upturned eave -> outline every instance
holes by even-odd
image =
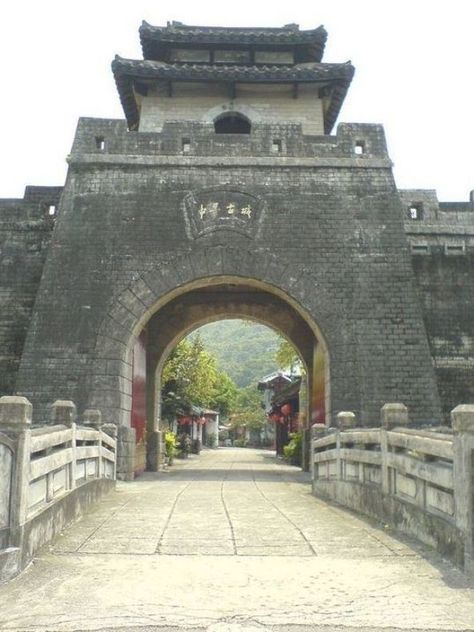
[[[337,118],[354,73],[354,68],[350,63],[338,64],[313,63],[288,66],[272,66],[207,65],[193,64],[171,64],[149,60],[130,60],[117,56],[112,63],[112,69],[123,108],[130,129],[137,129],[139,122],[139,110],[135,90],[136,85],[152,85],[158,81],[179,82],[194,82],[231,84],[246,83],[279,84],[319,84],[326,88],[328,102],[325,113],[325,133],[329,134]]]

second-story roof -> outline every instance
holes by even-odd
[[[139,121],[139,111],[135,94],[135,83],[140,83],[141,89],[160,80],[170,81],[192,81],[234,83],[286,83],[290,84],[307,83],[315,83],[330,89],[330,100],[325,115],[325,133],[329,133],[334,124],[354,73],[354,67],[349,63],[337,64],[315,63],[298,64],[290,66],[267,65],[261,66],[179,64],[171,64],[150,60],[130,60],[117,56],[112,63],[112,67],[123,108],[130,129],[136,129]]]
[[[290,24],[277,28],[270,28],[254,27],[250,28],[236,27],[191,26],[173,21],[164,26],[153,26],[144,21],[139,29],[140,37],[144,58],[154,60],[167,60],[166,51],[172,46],[205,46],[236,47],[249,46],[262,49],[293,49],[296,54],[296,61],[321,61],[327,37],[327,33],[323,26],[308,30],[299,30],[299,26],[295,24]]]

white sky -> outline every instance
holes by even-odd
[[[22,197],[25,184],[63,185],[66,171],[65,157],[69,153],[78,116],[124,118],[109,65],[115,55],[141,59],[137,29],[143,19],[158,26],[174,19],[189,24],[233,26],[279,26],[294,22],[305,30],[324,24],[329,34],[324,61],[338,63],[351,59],[357,71],[338,121],[382,123],[385,128],[390,155],[395,164],[395,176],[399,188],[437,188],[439,198],[444,201],[467,200],[469,191],[474,188],[473,27],[474,2],[469,0],[328,0],[319,3],[300,0],[218,2],[209,0],[175,0],[167,3],[144,0],[5,0],[0,7],[1,120],[0,197]]]

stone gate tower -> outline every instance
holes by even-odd
[[[25,342],[13,389],[31,398],[39,412],[56,398],[76,400],[79,408],[101,408],[105,420],[120,424],[126,445],[133,433],[127,431],[133,424],[143,455],[133,464],[124,447],[122,472],[131,471],[148,450],[148,467],[155,467],[160,411],[156,396],[162,359],[177,340],[197,325],[230,315],[255,319],[278,329],[296,344],[308,368],[310,392],[307,423],[318,420],[330,424],[339,410],[352,410],[366,423],[377,423],[381,404],[400,400],[408,406],[413,420],[440,419],[440,401],[403,223],[403,208],[394,180],[381,126],[343,123],[331,134],[354,72],[350,63],[322,63],[327,34],[322,26],[306,32],[291,24],[280,28],[231,28],[193,27],[174,22],[164,27],[140,26],[143,61],[115,57],[112,67],[126,120],[80,119],[69,160],[69,169]],[[146,412],[142,421],[131,422],[134,400],[133,380],[139,375],[147,383]]]

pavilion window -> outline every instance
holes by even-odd
[[[244,50],[214,50],[214,63],[237,63],[246,64],[250,63],[250,51]]]
[[[170,54],[170,63],[177,62],[200,63],[209,63],[210,59],[210,51],[205,49],[173,49]]]

